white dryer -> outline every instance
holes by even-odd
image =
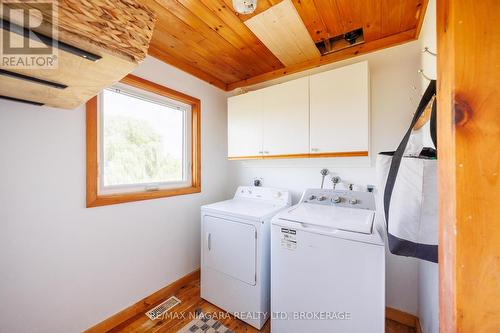
[[[276,215],[272,220],[271,257],[271,310],[273,314],[271,329],[273,333],[320,333],[324,332],[357,333],[383,333],[385,322],[385,249],[382,234],[375,227],[375,201],[372,193],[364,192],[309,189],[305,191],[299,203]]]
[[[290,206],[291,200],[289,192],[277,189],[261,187],[250,187],[240,186],[237,190],[233,199],[203,206],[201,210],[201,297],[260,330],[269,317],[270,305],[270,218],[283,209]]]

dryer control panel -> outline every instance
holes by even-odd
[[[235,194],[234,198],[256,199],[260,200],[267,201],[278,204],[289,205],[291,204],[291,197],[290,193],[286,190],[265,187],[245,186],[239,186]]]
[[[346,190],[308,189],[303,194],[300,203],[304,202],[305,203],[325,205],[361,209],[376,210],[374,194],[369,192],[365,192]]]

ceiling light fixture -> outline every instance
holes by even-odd
[[[232,0],[232,3],[234,8],[238,13],[243,14],[250,14],[254,12],[257,7],[257,0]]]

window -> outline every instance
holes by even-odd
[[[200,192],[200,100],[129,74],[119,83],[107,89],[87,103],[87,207],[97,206],[186,194]]]

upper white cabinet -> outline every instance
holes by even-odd
[[[310,131],[311,153],[361,152],[368,151],[369,143],[369,77],[368,64],[367,61],[310,76]]]
[[[367,61],[355,64],[315,75],[302,78],[230,98],[228,100],[228,157],[233,158],[316,157],[355,156],[367,156],[369,147],[369,74]]]
[[[309,151],[309,77],[299,79],[262,89],[263,107],[263,152],[265,156],[274,155],[287,155],[302,154]]]
[[[262,91],[259,90],[228,98],[228,157],[254,157],[263,155],[263,124]]]

